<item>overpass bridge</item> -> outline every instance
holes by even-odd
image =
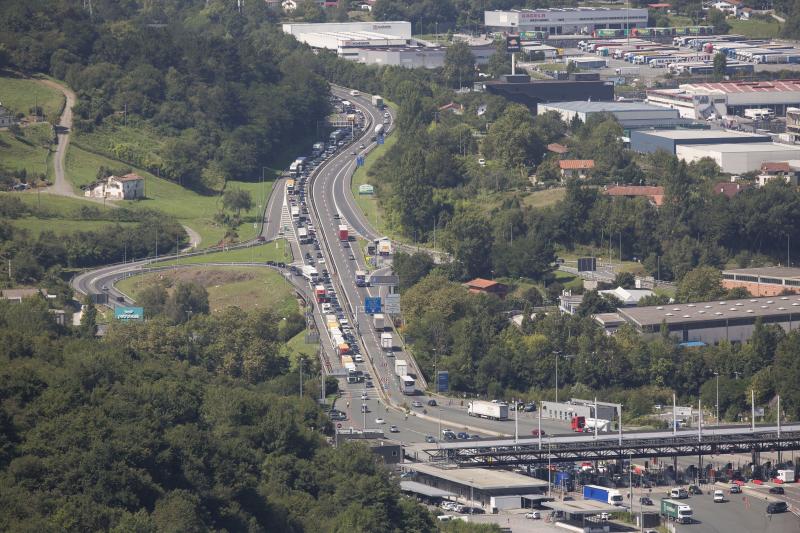
[[[756,459],[761,452],[780,452],[800,449],[800,424],[791,424],[786,426],[734,427],[702,428],[698,430],[643,432],[620,434],[578,435],[508,439],[454,441],[440,442],[437,447],[423,449],[432,462],[444,462],[461,466],[484,467],[498,467],[565,462],[664,457],[698,456],[743,453],[752,454]]]

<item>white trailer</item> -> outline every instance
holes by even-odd
[[[384,331],[385,325],[384,319],[384,315],[382,314],[374,314],[373,317],[373,324],[375,331]]]
[[[791,483],[795,482],[795,475],[794,470],[778,470],[776,478],[780,480],[784,483]]]
[[[586,418],[585,423],[583,429],[584,432],[593,432],[597,426],[597,432],[605,432],[609,431],[610,426],[611,422],[609,420],[601,419],[590,418]]]
[[[373,95],[371,99],[372,105],[378,108],[383,108],[384,103],[382,97],[378,95]]]
[[[302,273],[303,277],[307,279],[309,282],[316,283],[318,279],[318,271],[313,266],[309,265],[303,265],[302,269]]]
[[[393,337],[392,333],[381,333],[380,343],[381,347],[384,351],[393,352]]]
[[[468,407],[468,415],[471,416],[496,420],[504,420],[508,419],[508,405],[501,403],[482,401],[476,401],[469,402]]]
[[[407,375],[408,367],[406,360],[399,359],[395,361],[395,375],[399,377],[403,377],[403,376]]]

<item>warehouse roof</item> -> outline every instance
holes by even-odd
[[[757,267],[753,268],[727,269],[722,272],[725,274],[729,274],[744,275],[766,277],[771,277],[783,279],[800,279],[800,268],[788,267]]]
[[[401,490],[403,491],[416,493],[431,497],[437,497],[444,498],[453,496],[457,496],[454,493],[426,485],[425,484],[413,481],[400,481]]]
[[[678,111],[642,102],[625,101],[607,102],[567,101],[542,104],[548,108],[561,109],[571,111],[591,113],[596,112],[614,112],[637,111],[656,111],[671,115]]]
[[[710,151],[723,153],[766,152],[790,152],[795,153],[800,152],[800,146],[782,144],[770,142],[749,142],[747,143],[724,143],[700,144],[682,147],[680,148],[704,149]]]
[[[769,141],[770,137],[766,135],[761,135],[724,130],[708,130],[686,129],[678,129],[674,130],[652,130],[640,132],[647,135],[656,136],[669,139],[678,140],[704,138],[720,139],[729,138],[742,138],[763,137],[765,141]]]
[[[800,91],[800,80],[777,80],[773,81],[735,82],[700,83],[684,84],[680,84],[682,89],[696,90],[698,89],[726,93],[743,93],[766,92],[783,92]]]
[[[793,314],[800,316],[800,296],[793,295],[734,300],[724,300],[683,304],[672,304],[634,308],[622,308],[617,311],[625,319],[641,327],[650,326],[657,326],[664,322],[668,324],[716,321],[724,321],[732,319],[754,319],[758,317],[768,317],[783,316]]]
[[[548,483],[545,481],[504,470],[498,470],[479,468],[454,468],[441,467],[427,463],[402,463],[403,467],[428,475],[464,485],[472,485],[475,489],[485,490],[515,488],[527,489],[532,488],[546,487]]]
[[[592,500],[575,500],[571,501],[558,501],[542,502],[543,506],[575,515],[580,514],[592,515],[604,512],[618,512],[624,509],[618,506],[612,505],[598,501]]]

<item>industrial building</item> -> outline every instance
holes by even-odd
[[[722,284],[724,288],[729,289],[741,287],[747,289],[753,296],[777,296],[787,292],[792,292],[800,295],[800,268],[786,267],[758,267],[756,268],[728,269],[722,272]]]
[[[422,489],[418,492],[424,495],[428,493],[444,497],[483,509],[489,514],[501,509],[516,509],[529,506],[531,501],[541,501],[546,499],[547,481],[504,470],[480,468],[463,468],[431,463],[403,463],[399,466],[412,473],[412,480],[427,487],[438,490],[434,492],[429,489]]]
[[[573,398],[566,402],[544,401],[541,402],[541,418],[559,420],[569,422],[574,417],[594,418],[611,421],[618,418],[618,411],[619,405],[611,403],[598,401],[584,400]],[[595,416],[595,407],[597,414],[600,416]]]
[[[411,44],[411,23],[403,21],[389,21],[381,22],[314,23],[287,23],[282,26],[284,32],[295,37],[298,41],[303,42],[314,48],[334,50],[341,56],[353,59],[357,54],[356,49],[363,47],[380,47],[405,46]]]
[[[677,109],[684,118],[705,119],[714,116],[719,118],[732,115],[743,116],[746,109],[768,109],[773,111],[776,116],[785,116],[788,107],[800,107],[800,80],[776,80],[772,81],[700,83],[681,84],[677,89],[653,89],[647,91],[647,101],[652,104]]]
[[[484,23],[488,30],[510,33],[514,33],[522,31],[542,31],[552,35],[590,34],[597,29],[620,29],[642,27],[646,27],[648,19],[648,10],[644,8],[628,9],[623,8],[578,7],[572,8],[528,9],[503,11],[499,10],[484,12]]]
[[[754,134],[723,130],[679,129],[673,130],[646,130],[632,131],[630,135],[631,143],[631,149],[638,152],[647,153],[663,150],[673,155],[677,155],[677,147],[682,146],[719,144],[758,143],[770,143],[771,139],[768,135]]]
[[[677,157],[689,163],[704,158],[711,158],[717,163],[723,173],[740,174],[759,170],[763,163],[773,161],[785,161],[793,159],[800,159],[800,146],[789,145],[774,143],[756,142],[758,143],[732,143],[697,145],[682,145],[677,147],[676,152]]]
[[[677,338],[681,342],[702,342],[706,344],[716,344],[722,341],[737,342],[746,342],[751,338],[758,318],[766,325],[777,325],[788,331],[797,329],[800,321],[800,296],[793,295],[732,300],[725,300],[630,308],[621,308],[615,314],[643,334],[652,337],[660,335],[662,327],[666,327],[670,336]]]
[[[342,56],[366,65],[383,65],[400,66],[408,68],[440,68],[444,66],[447,47],[439,46],[391,46],[387,47],[381,46],[365,46],[348,48]],[[497,49],[491,45],[470,47],[477,65],[486,64]]]
[[[607,102],[587,101],[572,101],[570,102],[561,102],[547,103],[539,105],[537,113],[541,114],[551,111],[557,112],[565,122],[570,123],[576,116],[585,123],[591,116],[608,112],[614,116],[626,132],[636,129],[647,128],[666,128],[691,125],[692,120],[680,118],[678,111],[648,104],[642,102],[620,101]]]
[[[613,82],[595,80],[579,81],[575,79],[561,80],[531,80],[528,75],[519,74],[515,75],[503,75],[500,80],[480,83],[481,89],[527,106],[535,113],[540,103],[582,100],[603,101],[611,101],[614,97],[614,87]]]

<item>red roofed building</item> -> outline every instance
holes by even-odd
[[[594,160],[559,160],[559,167],[561,171],[562,178],[574,177],[581,178],[585,178],[589,172],[594,168],[595,164]]]
[[[716,182],[713,187],[713,193],[718,194],[724,195],[729,198],[732,198],[745,189],[749,188],[749,185],[747,184],[736,182]]]
[[[125,200],[130,200],[144,197],[144,178],[134,173],[129,173],[122,177],[110,176],[104,181],[100,181],[91,185],[86,189],[84,194],[86,197],[103,198]]]
[[[794,185],[798,185],[798,173],[800,170],[800,161],[785,161],[783,162],[764,162],[761,166],[761,172],[756,178],[758,186],[762,186],[774,179],[782,178],[789,184]]]
[[[662,205],[664,200],[664,188],[660,186],[624,186],[616,185],[606,189],[604,193],[609,196],[616,197],[625,197],[629,198],[644,197],[648,198],[652,204],[658,207]]]
[[[507,288],[505,285],[494,281],[481,278],[476,278],[463,284],[467,287],[470,293],[475,293],[494,294],[502,298],[506,295]]]

